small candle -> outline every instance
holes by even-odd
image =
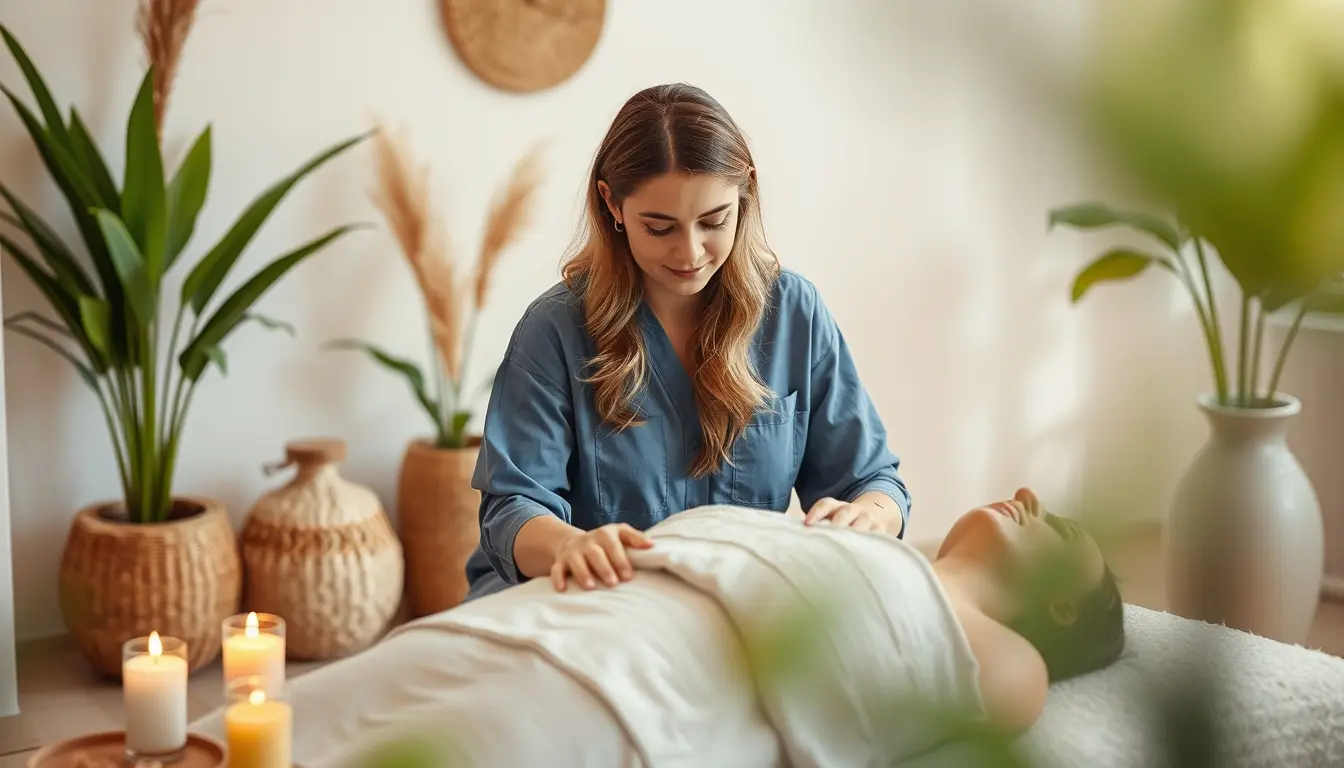
[[[228,753],[228,768],[291,768],[292,730],[292,710],[285,702],[268,699],[264,689],[256,688],[249,692],[246,699],[230,705],[224,715]]]
[[[149,637],[130,640],[123,647],[123,691],[127,754],[136,757],[172,756],[185,748],[187,737],[187,693],[188,667],[185,642],[175,638],[161,638],[155,630]]]
[[[283,619],[275,615],[251,613],[231,617],[223,623],[223,676],[226,693],[233,682],[253,678],[260,678],[263,689],[269,699],[283,698],[286,669],[285,625]]]

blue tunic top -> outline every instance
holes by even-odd
[[[653,312],[643,304],[638,313],[652,368],[637,403],[646,423],[618,432],[600,421],[591,386],[583,381],[596,348],[585,328],[581,300],[561,283],[530,304],[511,337],[490,396],[473,486],[482,492],[480,546],[468,561],[469,600],[523,581],[513,557],[513,540],[524,522],[549,513],[585,531],[618,521],[643,531],[673,513],[705,504],[729,504],[786,511],[796,488],[804,511],[823,496],[849,501],[870,490],[890,495],[908,521],[910,497],[898,473],[899,460],[888,448],[886,431],[861,381],[843,336],[811,281],[785,269],[776,282],[752,352],[757,374],[777,395],[771,408],[760,410],[731,449],[732,461],[704,479],[689,474],[702,437],[690,378]]]

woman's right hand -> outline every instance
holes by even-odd
[[[612,523],[568,538],[557,550],[551,572],[552,583],[557,591],[564,591],[570,574],[586,590],[594,589],[599,579],[610,588],[633,577],[633,570],[625,551],[627,547],[646,549],[653,545],[653,541],[636,529],[624,523]]]

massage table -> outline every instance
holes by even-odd
[[[651,530],[655,547],[630,553],[639,573],[634,581],[608,592],[555,595],[546,580],[537,580],[402,626],[375,647],[296,678],[289,689],[295,706],[294,763],[310,768],[367,766],[362,755],[402,739],[441,738],[478,758],[452,766],[743,766],[869,766],[875,753],[902,755],[896,765],[919,768],[981,765],[968,742],[946,739],[912,715],[888,727],[890,711],[871,697],[873,689],[897,680],[926,700],[975,701],[973,658],[939,595],[926,560],[903,542],[841,529],[804,531],[780,517],[712,508],[685,513]],[[1212,713],[1216,739],[1227,752],[1209,765],[1255,768],[1344,766],[1344,659],[1127,604],[1127,645],[1120,659],[1107,668],[1052,686],[1044,715],[1013,746],[1039,768],[1157,768],[1192,764],[1165,760],[1159,736],[1165,726],[1187,735],[1194,729],[1163,711],[1156,697],[1181,691],[1200,662],[1217,661],[1222,685]],[[756,691],[733,649],[778,613],[771,596],[801,583],[841,586],[835,594],[869,603],[830,629],[812,677]],[[194,731],[225,738],[220,710],[192,724]]]
[[[1043,717],[1015,745],[1032,768],[1175,768],[1196,763],[1174,761],[1165,754],[1161,738],[1172,730],[1193,730],[1161,709],[1160,696],[1178,694],[1192,682],[1191,671],[1201,661],[1217,660],[1220,687],[1212,709],[1214,738],[1223,751],[1202,765],[1255,768],[1332,768],[1344,766],[1344,659],[1310,648],[1284,644],[1230,628],[1182,618],[1173,614],[1128,604],[1124,608],[1128,644],[1120,659],[1108,668],[1052,685]],[[902,768],[947,768],[976,764],[971,746],[953,743],[902,764]]]

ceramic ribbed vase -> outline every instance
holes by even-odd
[[[297,468],[292,480],[260,497],[250,511],[239,538],[246,583],[243,601],[244,610],[277,614],[286,620],[286,648],[289,658],[306,660],[329,659],[350,655],[373,644],[386,632],[401,602],[404,574],[403,551],[379,499],[371,489],[341,477],[337,464],[346,457],[346,444],[335,439],[288,443],[284,465]]]
[[[1206,443],[1178,485],[1167,538],[1167,586],[1170,609],[1179,615],[1221,624],[1287,643],[1304,643],[1315,619],[1324,569],[1324,538],[1322,514],[1313,485],[1287,442],[1288,428],[1302,409],[1298,399],[1280,394],[1271,407],[1243,408],[1220,406],[1213,397],[1200,398],[1199,405],[1211,429]]]

